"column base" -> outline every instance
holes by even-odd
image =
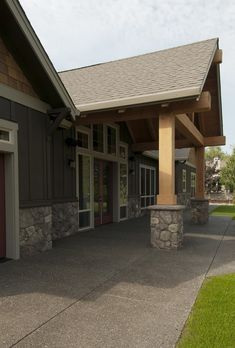
[[[209,217],[209,201],[206,199],[191,199],[191,223],[193,224],[200,225],[208,223]]]
[[[165,249],[169,250],[174,249],[178,249],[182,247],[183,239],[183,211],[186,206],[178,205],[155,205],[147,208],[150,210],[151,237],[151,245],[156,248],[161,249]]]
[[[156,201],[157,205],[168,205],[169,207],[169,203],[171,205],[176,205],[177,203],[177,196],[175,195],[166,195],[160,194],[156,196]]]

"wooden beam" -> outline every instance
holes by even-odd
[[[221,64],[222,62],[223,55],[223,51],[221,49],[217,49],[214,56],[213,63],[216,64]]]
[[[204,141],[203,136],[197,128],[189,118],[186,114],[181,114],[176,116],[176,126],[177,130],[193,144],[196,146],[202,146],[204,145]]]
[[[202,92],[199,100],[193,99],[175,102],[167,103],[167,106],[159,104],[138,108],[136,107],[128,109],[123,113],[118,113],[118,110],[102,112],[98,112],[83,114],[75,120],[75,124],[79,126],[80,125],[97,124],[111,122],[124,122],[132,120],[145,119],[157,118],[159,114],[182,114],[192,112],[206,112],[211,110],[211,94],[207,91]]]
[[[156,131],[153,126],[153,122],[152,119],[147,119],[146,122],[147,120],[147,124],[149,132],[151,136],[152,140],[156,140],[157,136]]]
[[[215,136],[213,137],[204,137],[204,146],[222,146],[226,144],[226,137],[224,136]]]
[[[156,203],[161,205],[176,205],[177,199],[175,193],[175,118],[170,115],[161,114],[159,117],[159,194],[157,197]]]
[[[64,108],[62,109],[56,109],[60,111],[59,112],[57,116],[54,121],[52,121],[48,129],[48,136],[51,136],[59,126],[64,118],[65,118],[70,115],[70,109],[68,108]],[[48,112],[51,114],[52,114],[52,112]]]
[[[154,142],[149,142],[135,143],[131,145],[131,150],[134,152],[141,152],[153,150],[158,150],[159,146],[157,141],[152,141]],[[175,140],[175,148],[182,148],[193,147],[193,145],[189,143],[187,139],[178,139],[180,140]]]
[[[130,121],[128,122],[127,120],[126,125],[127,127],[130,135],[133,142],[136,142],[136,139],[133,131],[131,125]]]
[[[149,142],[135,143],[131,145],[131,148],[133,152],[141,152],[153,150],[158,150],[158,142],[154,141],[155,142]],[[214,137],[204,137],[204,146],[222,146],[226,144],[226,137],[222,136],[216,136]],[[192,143],[191,143],[186,139],[176,139],[175,142],[175,148],[187,148],[194,147]]]
[[[203,147],[199,147],[195,149],[196,170],[196,185],[195,198],[198,199],[204,199],[205,197],[205,148]]]

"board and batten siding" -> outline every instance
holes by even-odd
[[[45,114],[27,107],[4,98],[0,97],[0,118],[15,122],[17,123],[19,128],[18,135],[19,165],[19,191],[20,207],[30,207],[44,205],[48,205],[52,202],[59,202],[76,200],[75,194],[76,190],[75,174],[75,170],[68,165],[69,160],[75,160],[75,149],[67,146],[65,143],[66,137],[73,137],[74,129],[66,130],[58,129],[51,138],[47,136],[48,122],[48,116]]]

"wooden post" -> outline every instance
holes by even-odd
[[[196,165],[196,186],[195,199],[203,199],[205,198],[204,194],[205,192],[205,148],[203,147],[197,147],[196,149],[195,147]]]
[[[157,204],[162,205],[175,205],[177,201],[175,193],[175,116],[171,114],[160,114],[159,117],[159,194],[157,197]]]

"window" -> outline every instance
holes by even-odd
[[[127,169],[127,164],[123,163],[120,163],[120,219],[123,219],[127,217],[127,206],[128,196],[128,192]]]
[[[6,130],[0,129],[0,141],[9,142],[10,140],[10,132]]]
[[[192,171],[191,176],[191,197],[195,197],[196,180],[196,173],[193,173]]]
[[[104,130],[103,125],[93,125],[93,150],[99,152],[104,152]]]
[[[140,169],[140,184],[141,204],[141,209],[145,209],[147,206],[154,205],[155,203],[156,187],[155,182],[156,184],[156,171],[154,168],[145,166],[141,166]]]
[[[107,153],[111,155],[116,156],[116,139],[117,141],[116,132],[116,128],[109,126],[107,126]]]
[[[82,132],[83,131],[78,131],[77,134],[77,138],[78,146],[82,148],[89,149],[89,137],[88,133]]]
[[[184,192],[185,194],[186,190],[186,183],[187,185],[186,180],[186,169],[183,169],[182,172],[182,192]]]

